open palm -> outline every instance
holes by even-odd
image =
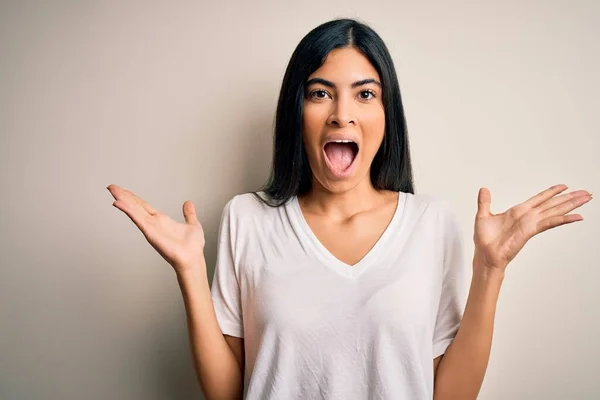
[[[491,195],[488,189],[482,187],[479,192],[478,203],[478,210],[475,220],[474,240],[475,244],[475,257],[483,265],[504,269],[532,237],[546,230],[562,225],[582,220],[582,216],[578,214],[566,214],[591,200],[591,195],[585,190],[576,191],[558,196],[555,196],[567,189],[567,185],[555,185],[537,194],[523,203],[519,204],[500,214],[494,214],[490,213]]]
[[[107,188],[116,200],[112,205],[125,213],[142,232],[148,241],[168,263],[174,267],[176,271],[199,263],[203,256],[204,244],[204,233],[202,227],[197,218],[194,206],[190,200],[183,203],[184,223],[180,223],[157,211],[146,202],[130,191],[115,185],[109,185]]]

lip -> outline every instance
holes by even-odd
[[[323,141],[322,145],[322,149],[328,143],[333,141],[340,140],[350,140],[354,142],[355,142],[358,147],[358,148],[360,152],[360,145],[357,136],[353,134],[340,132],[341,133],[334,133],[326,136]]]

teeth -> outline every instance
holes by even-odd
[[[331,142],[340,143],[354,143],[354,141],[352,140],[334,140]]]

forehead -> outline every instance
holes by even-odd
[[[365,56],[358,50],[354,48],[344,48],[340,49],[336,49],[330,52],[322,66],[311,74],[308,79],[317,77],[329,80],[335,83],[349,83],[369,78],[373,78],[380,81],[380,78],[375,68]]]

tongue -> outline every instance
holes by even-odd
[[[330,162],[334,166],[340,170],[345,170],[352,162],[354,158],[354,152],[352,147],[353,145],[349,143],[337,143],[333,142],[325,145],[325,151]]]

